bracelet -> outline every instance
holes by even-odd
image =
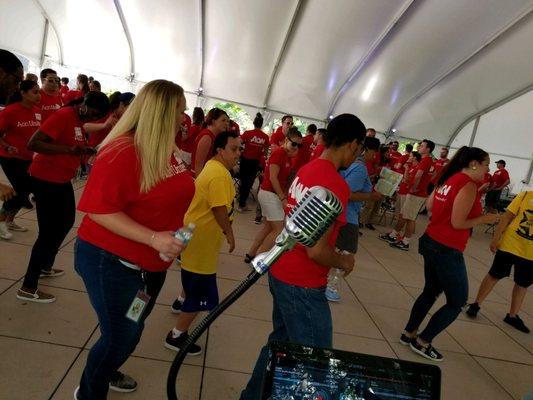
[[[150,239],[150,246],[153,247],[153,242],[155,238],[156,234],[156,232],[154,231],[151,236]]]

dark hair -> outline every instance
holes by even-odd
[[[323,136],[327,133],[327,129],[323,128],[318,128],[317,131],[317,133],[323,135]]]
[[[4,49],[0,49],[0,68],[7,73],[13,73],[19,68],[23,68],[22,64],[18,57],[14,54]]]
[[[361,120],[356,115],[346,113],[345,114],[341,114],[333,118],[329,123],[324,136],[324,140],[326,148],[332,147],[337,148],[342,146],[355,140],[360,144],[364,141],[366,129]]]
[[[293,119],[293,116],[291,115],[284,115],[281,120],[282,124],[286,119],[290,118]]]
[[[366,132],[371,131],[375,133],[376,133],[376,130],[373,128],[368,128],[367,127]]]
[[[380,140],[377,138],[368,136],[364,138],[364,146],[365,150],[371,150],[378,151],[380,148]]]
[[[217,154],[217,150],[219,149],[223,149],[226,147],[229,138],[238,138],[239,136],[240,135],[236,132],[232,131],[224,131],[217,135],[214,140],[213,147],[213,151],[212,155],[214,156]]]
[[[88,78],[88,82],[90,82],[94,81],[94,77],[90,76]]]
[[[62,83],[67,84],[69,83],[69,78],[67,77],[62,77],[61,80]]]
[[[101,90],[101,85],[99,81],[95,80],[94,81],[93,79],[92,84],[98,88],[98,90]]]
[[[120,100],[121,92],[117,91],[114,91],[109,97],[110,109],[111,111],[115,111],[120,105]]]
[[[435,143],[432,141],[428,139],[424,139],[420,142],[422,143],[426,143],[426,144],[430,151],[431,154],[435,148]]]
[[[87,93],[82,99],[81,103],[85,103],[86,106],[95,110],[99,112],[103,115],[105,115],[109,112],[110,108],[110,102],[108,98],[104,93],[100,92],[93,91]]]
[[[27,92],[32,89],[36,86],[38,86],[37,82],[33,80],[23,80],[19,85],[19,90],[12,95],[9,100],[9,104],[11,104],[22,101],[22,97],[21,92]]]
[[[295,127],[291,127],[288,131],[286,137],[290,139],[298,138],[302,138],[302,135],[300,131]]]
[[[46,68],[42,70],[41,69],[40,76],[41,81],[42,81],[46,78],[48,74],[57,74],[55,70],[48,68]]]
[[[416,151],[412,151],[414,152],[411,152],[411,155],[418,161],[416,162],[420,162],[422,159],[422,158],[421,154]]]
[[[222,116],[224,115],[228,116],[228,114],[223,110],[219,108],[212,108],[208,113],[203,124],[203,128],[205,128],[210,125],[216,120]]]
[[[253,123],[253,124],[255,128],[260,129],[263,125],[264,120],[262,114],[258,112],[255,117]]]
[[[441,150],[441,151],[444,150],[448,153],[449,152],[449,148],[447,147],[443,147]]]
[[[413,150],[413,145],[409,143],[410,144],[406,144],[405,149],[407,152],[411,153]]]
[[[317,126],[314,124],[309,124],[307,128],[307,132],[308,132],[314,135],[317,131]]]
[[[200,107],[195,107],[193,111],[192,118],[193,124],[198,125],[202,125],[204,122],[205,117],[203,109]]]
[[[81,91],[84,95],[85,94],[90,91],[89,90],[88,81],[89,83],[88,77],[84,74],[80,74],[77,76],[77,80],[81,85]]]
[[[476,161],[480,163],[486,160],[490,156],[487,152],[477,147],[473,147],[463,146],[458,150],[447,165],[443,169],[438,180],[437,186],[441,185],[452,176],[459,172],[464,168],[467,168],[472,161]]]

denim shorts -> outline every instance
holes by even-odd
[[[188,271],[182,268],[181,271],[181,280],[185,295],[185,300],[181,309],[184,312],[190,312],[209,311],[218,305],[219,301],[218,290],[216,280],[216,274],[200,274]]]

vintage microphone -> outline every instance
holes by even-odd
[[[343,209],[342,205],[336,196],[328,190],[319,186],[314,186],[305,193],[302,199],[291,211],[285,221],[285,225],[283,230],[276,239],[274,247],[268,252],[257,255],[252,262],[253,270],[244,281],[204,318],[190,335],[176,356],[171,366],[167,379],[167,395],[169,400],[178,400],[176,390],[176,379],[180,368],[187,354],[188,348],[197,340],[216,318],[232,304],[254,284],[280,257],[283,253],[293,248],[297,242],[307,247],[313,247],[320,238],[328,229],[341,213]]]

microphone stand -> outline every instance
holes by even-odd
[[[293,248],[296,242],[284,229],[276,239],[275,246],[268,252],[259,254],[253,259],[252,264],[254,269],[240,285],[235,289],[212,310],[208,314],[193,331],[183,345],[173,361],[167,379],[167,395],[169,400],[178,400],[176,390],[176,379],[182,364],[187,354],[189,347],[196,342],[201,335],[207,330],[213,321],[249,289],[279,258],[283,253]]]

